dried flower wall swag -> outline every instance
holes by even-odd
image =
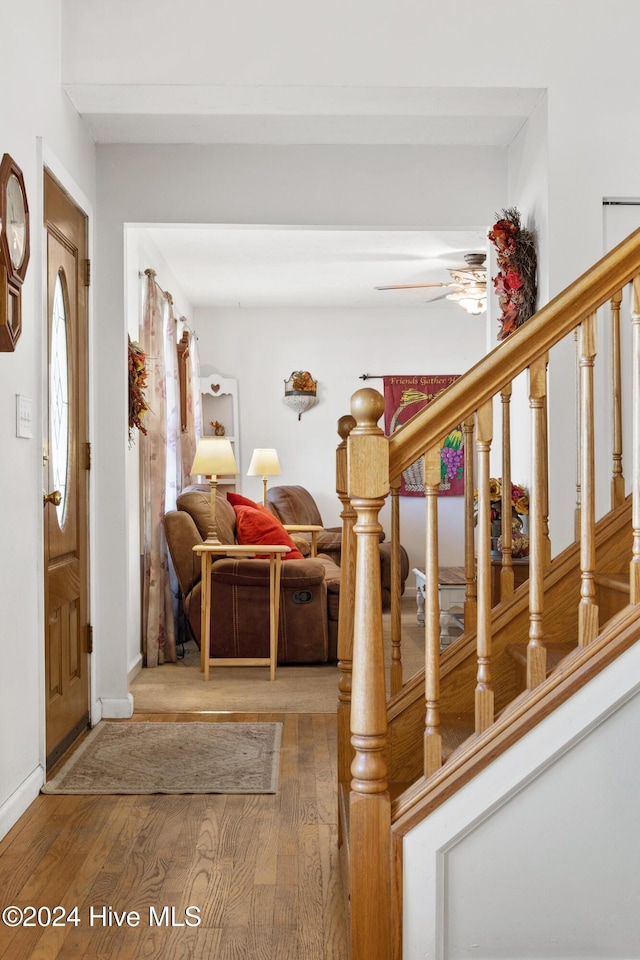
[[[496,214],[496,222],[487,235],[496,248],[499,273],[492,279],[502,312],[499,322],[501,327],[497,337],[500,342],[532,316],[536,308],[536,273],[537,261],[533,231],[522,228],[520,214],[516,208],[503,209],[500,215]]]
[[[142,422],[142,418],[149,409],[144,396],[144,392],[147,385],[146,356],[139,343],[132,341],[129,336],[128,352],[129,402],[129,414],[128,418],[129,432],[129,440],[131,444],[133,437],[133,429],[136,428],[146,435],[147,431]]]

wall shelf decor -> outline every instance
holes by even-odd
[[[317,394],[317,381],[312,378],[311,374],[307,371],[293,371],[290,376],[285,382],[285,387],[284,402],[298,414],[298,420],[300,420],[302,414],[314,406],[318,403]]]
[[[238,409],[238,394],[237,379],[233,378],[221,377],[216,372],[200,377],[200,389],[202,406],[203,436],[223,436],[230,441],[240,472],[240,463],[238,439],[239,422]],[[236,486],[239,476],[227,477],[220,480],[221,484]]]

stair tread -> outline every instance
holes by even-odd
[[[546,650],[547,658],[547,673],[554,669],[560,661],[576,648],[577,644],[570,642],[549,642],[544,645]],[[511,643],[506,645],[505,650],[515,661],[523,666],[527,665],[527,649],[528,643]]]
[[[393,782],[389,782],[388,787],[391,800],[393,801],[412,785],[412,781],[395,781]]]
[[[628,570],[624,572],[601,572],[594,575],[595,583],[601,586],[605,586],[611,589],[617,589],[626,593],[630,591],[630,574]]]
[[[443,713],[440,718],[442,742],[442,750],[443,762],[466,740],[475,733],[475,718],[473,713],[465,714],[449,714]]]

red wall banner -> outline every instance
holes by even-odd
[[[439,395],[461,375],[417,376],[384,376],[385,422],[385,432],[388,437],[421,410],[432,400]],[[445,439],[441,451],[441,479],[439,491],[442,496],[459,496],[464,494],[464,453],[462,432],[459,426],[452,429]],[[409,496],[424,496],[423,465],[421,457],[404,472],[401,479],[400,495]]]

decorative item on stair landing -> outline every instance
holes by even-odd
[[[290,376],[285,382],[285,389],[284,402],[298,413],[298,420],[300,420],[302,414],[318,403],[317,395],[317,381],[312,378],[311,374],[307,371],[293,371]]]
[[[536,310],[536,254],[534,236],[531,231],[522,227],[520,214],[516,208],[508,208],[496,215],[496,222],[487,235],[496,248],[499,273],[492,279],[502,313],[499,319],[500,329],[497,339],[502,341],[531,317]]]
[[[385,407],[385,432],[388,437],[443,392],[460,375],[416,376],[383,376]],[[464,448],[462,431],[459,425],[450,430],[444,440],[441,449],[441,465],[439,495],[460,496],[464,494]],[[401,478],[400,496],[424,496],[423,458],[421,457],[404,471]]]
[[[529,516],[529,499],[527,490],[523,486],[511,483],[511,492],[512,556],[515,559],[529,556],[529,541],[524,531],[523,517]],[[503,490],[502,478],[490,478],[489,482],[491,510],[490,516],[491,524],[491,554],[498,557],[502,550],[502,522]],[[474,523],[477,523],[478,505],[478,491],[474,490]]]
[[[129,442],[133,441],[133,429],[136,428],[146,435],[147,431],[142,419],[149,409],[145,397],[147,375],[146,364],[146,356],[139,343],[132,341],[129,336],[128,345],[128,372],[129,394],[129,412],[128,416]]]

